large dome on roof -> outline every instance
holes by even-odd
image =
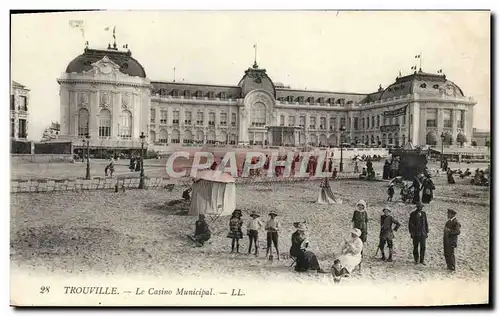
[[[146,78],[146,74],[144,69],[140,63],[132,57],[130,51],[125,52],[112,49],[102,50],[90,49],[86,48],[83,53],[72,60],[68,65],[66,69],[66,73],[80,73],[91,70],[93,68],[92,64],[102,59],[106,56],[118,65],[120,66],[120,72],[132,76]]]
[[[398,77],[395,82],[387,87],[379,96],[379,100],[403,96],[416,93],[429,96],[436,96],[441,95],[444,93],[450,96],[464,97],[463,91],[454,83],[446,79],[447,76],[428,73],[420,71],[403,77]]]

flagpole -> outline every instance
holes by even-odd
[[[422,69],[422,55],[423,54],[419,53],[419,58],[420,56],[419,60],[420,58],[420,72]]]

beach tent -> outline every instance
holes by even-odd
[[[231,175],[217,170],[204,170],[197,172],[194,183],[192,187],[192,192],[191,203],[189,211],[189,215],[195,215],[204,214],[214,220],[221,216],[231,215],[236,206],[236,197],[235,180]]]

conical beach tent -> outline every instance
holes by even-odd
[[[189,211],[189,215],[194,215],[205,214],[213,220],[221,216],[231,215],[236,206],[236,197],[235,180],[231,175],[217,170],[205,170],[197,172],[195,182],[192,187],[192,192],[191,203]]]

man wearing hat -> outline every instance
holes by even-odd
[[[267,245],[266,256],[271,255],[272,255],[272,245],[273,243],[276,250],[278,260],[279,260],[278,235],[280,227],[280,223],[279,222],[276,218],[278,216],[276,211],[270,211],[269,214],[270,218],[267,222],[265,228],[267,232]]]
[[[255,247],[255,256],[258,256],[259,248],[258,236],[259,230],[261,230],[263,226],[263,223],[259,220],[260,215],[255,211],[251,211],[253,212],[249,215],[252,219],[248,224],[247,230],[247,234],[249,238],[249,245],[248,254],[251,254],[252,244],[253,243]]]
[[[419,201],[417,204],[417,209],[410,214],[409,221],[409,232],[411,237],[413,241],[413,251],[415,265],[419,263],[425,265],[425,257],[426,241],[429,231],[427,218],[426,214],[423,210],[423,204]]]
[[[456,217],[456,212],[452,208],[447,210],[448,216],[448,220],[445,225],[443,238],[444,252],[444,256],[446,261],[447,269],[451,271],[455,271],[456,266],[455,265],[455,255],[454,251],[457,246],[457,240],[460,233],[461,226]]]
[[[386,259],[384,249],[386,242],[389,249],[389,255],[387,259],[388,262],[392,262],[393,248],[393,241],[394,235],[393,231],[397,231],[400,227],[400,223],[392,217],[390,209],[384,207],[383,211],[384,215],[381,215],[381,226],[379,247],[381,251],[382,255],[381,260],[385,261]],[[395,225],[394,230],[393,225]]]

